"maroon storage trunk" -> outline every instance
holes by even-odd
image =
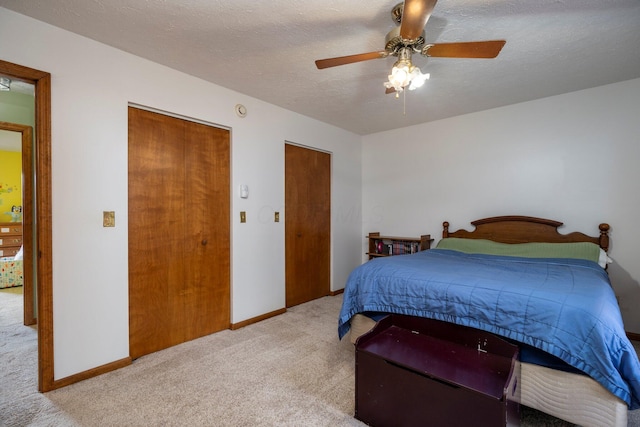
[[[519,380],[518,347],[492,334],[475,329],[430,319],[398,315],[389,315],[383,319],[368,333],[360,337],[356,343],[355,417],[369,425],[381,427],[388,426],[441,426],[445,427],[462,426],[518,426],[520,422],[519,405]]]

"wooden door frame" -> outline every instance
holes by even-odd
[[[30,231],[35,233],[36,257],[37,308],[38,320],[37,324],[38,336],[38,390],[42,392],[49,391],[64,385],[54,380],[53,321],[52,268],[52,218],[51,187],[51,77],[50,73],[0,60],[0,74],[35,85],[35,168],[34,173],[35,179],[35,211],[33,216],[35,224]]]
[[[33,181],[32,158],[33,131],[31,126],[6,122],[0,122],[0,129],[21,134],[21,173],[23,178],[22,187],[22,221],[23,229],[22,236],[24,257],[23,262],[23,321],[24,325],[32,325],[36,323],[36,319],[34,310],[33,289],[33,253]]]

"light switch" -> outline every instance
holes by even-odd
[[[246,213],[245,211],[241,211],[240,214],[240,222],[242,223],[246,223]]]
[[[103,211],[103,227],[115,227],[115,212],[113,211]]]
[[[275,212],[274,215],[274,222],[279,222],[280,220],[279,212]]]
[[[240,193],[240,197],[245,199],[248,198],[249,194],[249,189],[248,185],[242,184],[240,187],[239,191]]]

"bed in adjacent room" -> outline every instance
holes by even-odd
[[[339,323],[340,338],[349,333],[352,341],[370,329],[384,314],[393,313],[437,319],[483,330],[507,338],[521,347],[521,403],[567,421],[586,426],[627,426],[627,410],[640,408],[640,363],[633,347],[626,335],[620,311],[606,271],[609,240],[607,224],[600,224],[600,235],[593,237],[577,232],[563,235],[556,230],[562,223],[546,219],[518,216],[488,218],[472,222],[476,230],[450,232],[448,223],[444,223],[443,238],[434,249],[415,254],[374,259],[355,269],[347,280]]]
[[[23,261],[22,256],[23,250],[22,247],[14,257],[4,257],[0,258],[0,289],[14,287],[23,286]]]

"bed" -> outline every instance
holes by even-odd
[[[22,247],[14,257],[4,257],[0,258],[0,289],[23,286],[23,261],[22,256],[23,250]]]
[[[577,232],[564,235],[557,231],[562,222],[523,216],[504,216],[481,219],[471,223],[476,229],[451,232],[447,222],[443,223],[443,238],[434,249],[409,255],[380,258],[368,262],[352,271],[345,287],[338,329],[340,339],[348,333],[352,342],[375,325],[376,320],[389,313],[426,317],[478,328],[507,338],[521,346],[521,404],[573,423],[585,426],[627,427],[627,410],[640,407],[640,363],[633,347],[626,336],[618,305],[606,272],[609,242],[609,225],[599,225],[599,235],[594,237]]]

